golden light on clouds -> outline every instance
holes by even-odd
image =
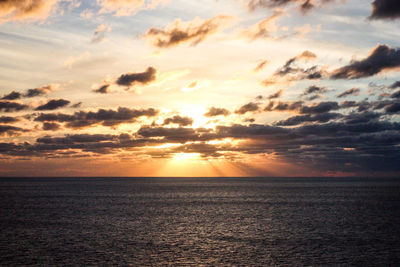
[[[376,0],[372,4],[364,0],[342,1],[315,1],[214,1],[110,0],[83,1],[73,0],[5,0],[0,2],[0,53],[2,57],[0,83],[0,175],[52,175],[56,173],[72,175],[179,176],[283,176],[354,174],[363,175],[398,175],[399,143],[400,48],[397,42],[400,14],[391,0]],[[391,5],[391,13],[382,7],[382,3]],[[369,31],[359,31],[367,26]],[[46,171],[45,162],[51,166]]]

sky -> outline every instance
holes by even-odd
[[[0,8],[0,176],[377,176],[400,176],[400,1],[392,0],[173,0],[1,0]]]

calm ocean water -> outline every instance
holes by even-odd
[[[400,266],[400,179],[288,178],[62,178],[5,178],[0,180],[0,265],[120,265],[124,266],[173,265],[300,266]]]

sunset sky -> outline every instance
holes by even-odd
[[[0,6],[0,176],[399,176],[400,168],[400,1],[396,0],[185,0],[1,0]]]

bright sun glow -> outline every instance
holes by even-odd
[[[208,122],[209,122],[210,119],[203,116],[207,111],[206,107],[199,105],[187,105],[189,106],[184,106],[180,109],[180,113],[190,117],[193,118],[194,121],[193,126],[195,128],[201,127],[205,127]]]
[[[183,152],[174,154],[173,159],[173,160],[178,161],[185,161],[196,160],[198,159],[200,154],[198,153],[181,153]]]

